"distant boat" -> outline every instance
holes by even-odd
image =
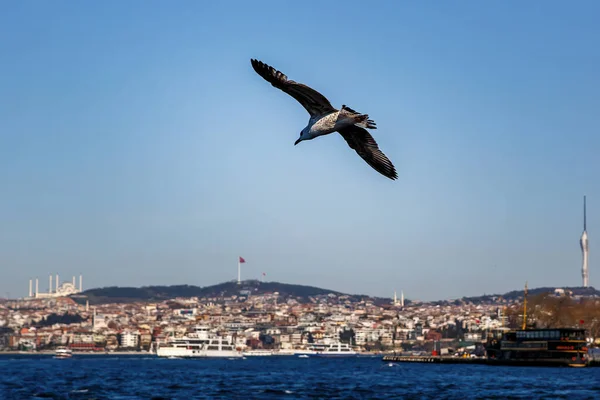
[[[175,357],[203,358],[209,357],[239,358],[243,357],[242,353],[236,350],[233,344],[225,338],[212,334],[207,327],[201,326],[197,326],[194,332],[181,338],[172,339],[166,345],[158,345],[156,351],[157,356],[170,358]]]
[[[302,354],[297,357],[301,358],[309,358],[309,356],[305,354]]]
[[[56,349],[55,353],[54,358],[59,359],[71,358],[72,356],[72,350],[66,347],[60,347]]]
[[[323,351],[319,352],[318,355],[323,357],[334,356],[338,357],[342,356],[356,356],[358,353],[351,348],[349,344],[339,342],[331,344],[323,349]]]
[[[585,330],[577,328],[551,328],[547,329],[527,329],[492,332],[486,345],[487,359],[487,364],[498,365],[543,366],[555,366],[586,367],[588,360],[588,351]]]

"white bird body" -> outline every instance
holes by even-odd
[[[356,113],[349,112],[347,108],[344,105],[340,111],[334,111],[328,114],[320,116],[311,117],[307,126],[302,130],[301,134],[302,140],[307,140],[335,132],[341,129],[357,124]]]

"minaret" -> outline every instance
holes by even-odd
[[[52,280],[52,274],[50,274],[49,277],[49,285],[48,294],[52,294],[53,293]]]
[[[396,291],[394,291],[394,295],[393,304],[395,307],[397,304],[397,298]]]
[[[583,287],[589,287],[589,281],[588,258],[588,251],[589,253],[588,244],[588,237],[586,227],[586,196],[584,196],[584,217],[583,221],[584,223],[584,227],[582,235],[580,240],[580,244],[582,252],[582,269]]]
[[[401,306],[404,307],[404,295],[402,290],[401,293]]]
[[[32,295],[32,291],[33,293],[32,286],[32,279],[30,279],[29,282],[29,296],[31,299]]]

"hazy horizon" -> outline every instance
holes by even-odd
[[[85,287],[190,284],[204,286],[237,278],[237,256],[243,256],[242,279],[259,278],[264,271],[267,280],[315,286],[343,292],[389,297],[403,289],[408,298],[434,300],[503,292],[521,288],[527,280],[530,287],[581,285],[582,202],[587,194],[590,286],[600,283],[600,258],[595,255],[600,219],[600,122],[600,50],[599,3],[593,1],[528,3],[424,2],[320,4],[318,8],[303,3],[177,2],[108,1],[100,3],[50,2],[5,2],[0,18],[0,170],[0,297],[27,295],[29,278],[39,277],[40,292],[47,289],[49,273],[60,275],[63,282],[83,273]],[[370,132],[399,172],[395,182],[375,172],[335,133],[293,146],[309,116],[299,103],[258,76],[249,63],[254,57],[324,94],[336,108],[344,104],[371,117],[379,128]]]

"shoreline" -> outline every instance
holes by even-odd
[[[95,352],[77,351],[73,351],[72,355],[106,356],[115,355],[128,355],[151,356],[158,357],[155,352],[141,351],[125,351]],[[37,351],[19,351],[12,350],[8,351],[0,351],[0,356],[5,355],[24,355],[22,356],[31,355],[55,355],[55,351],[51,350]],[[380,356],[393,355],[386,353],[364,352],[359,352],[354,356]],[[281,353],[274,353],[273,356],[296,356],[305,353],[292,353],[285,352]]]
[[[72,354],[75,355],[155,355],[155,353],[144,351],[127,351],[95,352],[77,351],[73,351]],[[5,355],[54,355],[56,351],[50,350],[46,351],[0,351],[0,356]]]

